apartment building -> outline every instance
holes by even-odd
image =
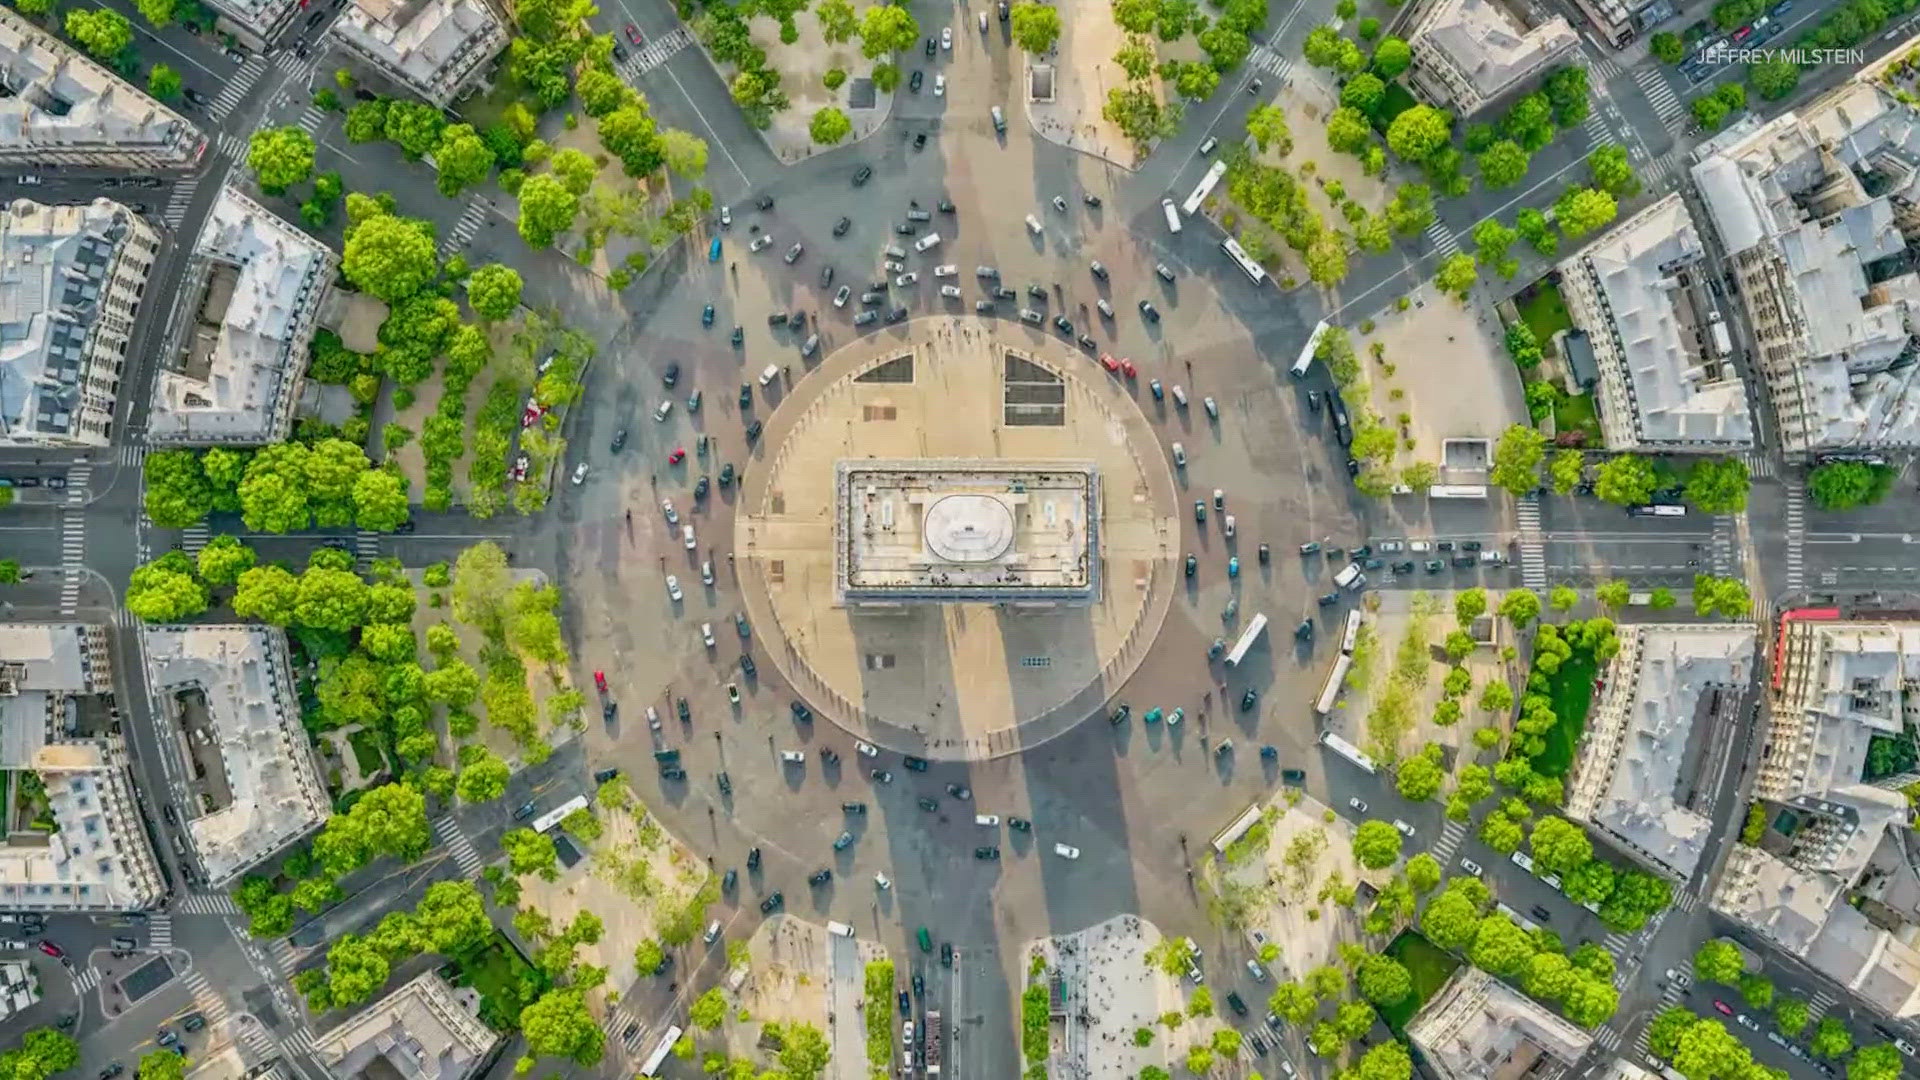
[[[1549,1075],[1572,1068],[1588,1050],[1593,1037],[1539,1003],[1515,991],[1484,970],[1464,963],[1408,1024],[1406,1033],[1436,1080],[1504,1080],[1509,1077]]]
[[[1561,290],[1572,322],[1588,343],[1598,372],[1595,394],[1607,449],[1656,453],[1739,453],[1756,445],[1744,386],[1728,355],[1729,330],[1707,283],[1715,271],[1704,260],[1704,247],[1681,195],[1671,194],[1642,210],[1560,264]]]
[[[1465,118],[1528,90],[1553,68],[1568,61],[1579,51],[1579,38],[1563,16],[1554,15],[1532,24],[1526,7],[1494,0],[1437,0],[1417,15],[1408,36],[1413,62],[1406,76],[1411,90],[1429,103]]]
[[[126,207],[102,198],[83,205],[46,206],[22,198],[0,210],[0,445],[108,446],[127,350],[146,284],[161,245],[158,231]]]
[[[486,0],[357,0],[331,25],[330,36],[357,62],[403,90],[443,109],[480,80],[490,63],[508,44],[506,18]]]
[[[229,185],[220,192],[196,241],[178,294],[181,300],[168,327],[167,344],[157,367],[149,417],[149,438],[156,443],[256,445],[283,441],[291,430],[310,343],[340,260],[330,249]]]
[[[207,6],[216,14],[216,30],[230,34],[247,48],[256,51],[265,51],[292,23],[296,16],[305,14],[305,5],[296,0],[206,0]]]
[[[39,166],[71,166],[149,172],[182,172],[196,167],[208,144],[205,135],[188,120],[9,8],[0,8],[0,169],[21,169]]]
[[[479,996],[476,990],[454,988],[432,971],[428,970],[317,1038],[314,1053],[334,1080],[377,1077],[387,1080],[465,1080],[480,1070],[501,1037],[478,1018]]]

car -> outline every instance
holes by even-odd
[[[903,763],[908,770],[919,772],[927,772],[931,765],[926,759],[910,755],[903,755]]]
[[[1007,819],[1008,826],[1013,830],[1027,833],[1031,833],[1033,828],[1032,823],[1030,820],[1010,815]]]
[[[1073,324],[1066,318],[1064,314],[1056,314],[1052,321],[1055,328],[1064,334],[1071,336],[1073,335]]]
[[[698,479],[693,492],[696,502],[705,499],[709,493],[710,483],[708,476],[702,475]]]
[[[1425,570],[1429,573],[1438,573],[1443,570],[1445,565],[1443,561],[1435,559],[1433,560],[1427,560],[1424,565]]]
[[[681,722],[686,723],[690,721],[690,710],[689,705],[686,699],[681,698],[676,700],[676,712],[678,717]]]
[[[1535,904],[1530,909],[1530,913],[1536,918],[1543,922],[1550,922],[1552,913],[1548,909],[1541,905]]]
[[[1750,1030],[1758,1031],[1759,1027],[1756,1021],[1752,1019],[1749,1015],[1743,1013],[1736,1016],[1736,1021],[1742,1026]]]
[[[1671,968],[1666,970],[1665,975],[1666,979],[1674,985],[1683,989],[1689,987],[1692,983],[1692,978],[1687,972]]]
[[[593,676],[597,691],[602,694],[608,693],[608,685],[607,680],[603,671],[595,670]],[[173,815],[169,815],[170,820]],[[169,805],[168,809],[172,809]]]
[[[669,525],[677,525],[679,521],[678,516],[671,499],[664,497],[661,501],[662,510],[666,520]]]
[[[703,584],[711,586],[714,582],[714,576],[712,564],[710,560],[703,560],[701,568],[701,573]]]
[[[1192,578],[1196,576],[1198,563],[1196,556],[1190,554],[1186,556],[1185,563],[1184,573],[1187,578]]]
[[[819,886],[831,881],[832,877],[832,870],[827,868],[822,868],[809,876],[808,880],[810,885]]]
[[[1164,280],[1168,282],[1173,282],[1176,276],[1174,271],[1164,263],[1155,263],[1155,273]]]
[[[1001,821],[998,815],[988,814],[976,814],[976,824],[988,827],[997,827]]]
[[[1349,799],[1348,806],[1357,813],[1363,814],[1368,811],[1368,805],[1363,801],[1355,797]]]
[[[979,846],[974,849],[974,857],[979,860],[996,861],[1000,859],[1000,849],[996,846]]]
[[[666,588],[671,601],[677,603],[683,600],[683,595],[676,576],[674,575],[668,575],[666,579]]]
[[[871,779],[879,783],[889,783],[893,780],[890,771],[879,769],[872,769],[869,774]]]
[[[1415,827],[1403,820],[1399,819],[1394,819],[1393,824],[1397,831],[1408,837],[1412,837],[1416,831]]]
[[[924,810],[930,812],[937,812],[939,808],[938,803],[933,799],[925,797],[918,798],[918,805]]]
[[[803,764],[805,760],[805,755],[803,751],[793,750],[780,751],[780,757],[782,762],[788,764]]]
[[[749,247],[751,252],[756,253],[770,246],[773,241],[771,234],[765,233],[761,233],[751,241]]]
[[[676,465],[684,461],[687,453],[683,447],[675,447],[669,454],[667,461],[669,465]]]
[[[784,899],[782,892],[775,891],[760,903],[760,910],[764,913],[769,913],[781,907]]]
[[[842,851],[852,844],[854,839],[851,833],[847,831],[842,831],[833,843],[833,849],[836,851]],[[817,880],[814,884],[820,884]]]
[[[958,269],[956,264],[942,264],[935,267],[933,273],[935,278],[949,278],[957,276]]]
[[[1712,1003],[1715,1009],[1724,1015],[1731,1016],[1735,1015],[1734,1010],[1721,1000],[1715,999]]]
[[[191,88],[186,88],[183,92],[187,99],[194,104],[201,106],[207,106],[211,104],[213,99],[207,95]]]
[[[946,85],[946,79],[944,74],[936,73],[934,80],[934,87],[933,92],[935,96],[944,96]]]
[[[1336,591],[1320,595],[1317,599],[1318,605],[1322,607],[1332,606],[1340,602],[1340,593]]]
[[[1139,309],[1144,317],[1150,322],[1157,323],[1160,318],[1158,311],[1150,301],[1143,299],[1138,304]]]
[[[955,783],[949,783],[944,787],[948,794],[957,799],[964,800],[970,800],[972,792],[966,786]]]
[[[674,387],[680,374],[680,365],[676,362],[670,362],[662,372],[662,381],[664,386],[668,388]]]
[[[952,47],[952,28],[949,26],[942,28],[940,37],[942,50],[950,51]]]
[[[832,265],[828,264],[822,266],[820,276],[820,284],[823,288],[831,285],[835,275],[835,270]]]
[[[1243,694],[1240,700],[1240,711],[1250,711],[1256,706],[1258,698],[1258,691],[1250,686]],[[1229,744],[1222,743],[1221,749]]]
[[[937,208],[940,212],[952,214],[956,212],[955,204],[945,198],[941,198],[937,204]]]
[[[1107,270],[1100,261],[1095,260],[1090,263],[1090,270],[1094,277],[1100,280],[1108,280],[1109,275]]]
[[[738,636],[745,639],[750,637],[750,625],[743,613],[736,612],[734,620]],[[726,468],[731,469],[731,464]]]
[[[899,287],[906,287],[915,284],[918,279],[917,272],[910,271],[899,275],[895,280],[894,284]]]
[[[787,264],[791,265],[800,257],[803,252],[803,243],[796,243],[783,255],[783,261]]]
[[[589,472],[590,467],[588,463],[582,462],[577,465],[570,478],[570,482],[574,485],[582,485]]]
[[[750,677],[756,675],[756,666],[751,656],[747,654],[743,653],[739,660],[739,665],[743,673]]]
[[[770,195],[762,195],[756,201],[756,206],[759,210],[764,211],[770,210],[774,207],[775,203],[774,197]]]
[[[182,1020],[182,1028],[189,1032],[199,1031],[206,1026],[206,1020],[202,1013],[197,1012],[186,1015]]]
[[[872,758],[878,755],[878,748],[872,744],[860,740],[856,740],[856,750],[860,755]]]
[[[37,943],[38,949],[46,955],[57,958],[64,956],[64,952],[58,945],[46,940],[42,940]]]
[[[836,223],[831,233],[836,237],[843,236],[850,228],[852,223],[850,217],[842,216]]]
[[[871,177],[873,171],[870,165],[863,165],[853,174],[852,181],[853,185],[857,187],[865,184]]]
[[[754,443],[762,432],[763,425],[760,421],[756,420],[749,424],[744,433],[747,441],[750,444]]]
[[[625,30],[626,36],[630,43],[637,46],[644,43],[644,38],[638,27],[632,21],[625,24]]]
[[[719,212],[719,218],[722,228],[730,228],[732,223],[732,217],[730,205],[721,205]]]
[[[852,801],[842,803],[843,812],[851,814],[866,814],[867,810],[866,804],[862,802]]]
[[[923,71],[916,70],[911,73],[909,84],[911,93],[919,93],[924,80]],[[931,47],[931,39],[929,39],[929,44]]]
[[[851,294],[850,286],[842,284],[836,293],[833,300],[834,307],[839,308],[843,308],[846,304]]]

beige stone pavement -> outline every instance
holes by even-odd
[[[1178,583],[1176,502],[1171,472],[1140,409],[1097,364],[1046,335],[966,317],[936,317],[907,323],[909,340],[896,331],[868,336],[828,358],[781,400],[757,452],[742,487],[734,540],[747,606],[763,635],[779,633],[785,642],[767,655],[824,714],[868,738],[939,757],[1008,752],[1033,732],[1012,736],[1022,723],[1081,719],[1131,674],[1156,634]],[[834,465],[846,457],[1060,459],[1095,462],[1101,483],[1101,595],[1092,605],[1011,613],[985,604],[929,605],[855,614],[834,605]],[[1001,420],[1003,350],[1011,350],[1066,376],[1065,426],[1006,425]],[[853,376],[887,359],[914,356],[912,383],[855,383]],[[868,657],[893,656],[893,667],[874,670]],[[1037,655],[1048,658],[1044,667],[1020,663]]]

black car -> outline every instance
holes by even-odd
[[[717,774],[716,780],[719,790],[724,794],[731,794],[732,789],[729,775],[724,771]]]
[[[721,488],[728,488],[733,482],[735,475],[735,469],[732,463],[727,463],[723,465],[717,482]]]
[[[1270,559],[1270,548],[1268,544],[1264,542],[1258,545],[1257,553],[1259,563],[1265,565],[1269,563]]]
[[[929,35],[925,40],[924,49],[925,55],[930,58],[936,55],[937,45],[935,38]]]
[[[1065,334],[1071,336],[1073,333],[1073,324],[1063,314],[1056,314],[1053,319],[1053,323],[1056,329]]]
[[[779,908],[783,905],[784,898],[781,892],[775,891],[760,903],[760,910],[764,913],[769,913]]]
[[[1244,1001],[1237,992],[1230,992],[1227,996],[1227,1002],[1237,1016],[1248,1016],[1248,1009]]]
[[[938,201],[937,207],[940,212],[947,213],[955,213],[956,209],[954,204],[949,200],[944,198]]]
[[[1435,559],[1426,561],[1425,568],[1428,573],[1438,573],[1444,568],[1444,564],[1441,560]]]
[[[709,495],[710,483],[708,476],[702,475],[698,480],[694,489],[694,497],[696,501],[704,499]]]
[[[1049,298],[1049,293],[1045,286],[1037,283],[1029,285],[1027,290],[1028,294],[1041,303],[1045,303]]]
[[[623,64],[628,58],[628,54],[625,48],[616,42],[612,48],[612,54],[615,61]]]
[[[796,700],[791,703],[790,707],[794,720],[801,722],[811,722],[813,717],[810,708],[800,701]]]
[[[1010,16],[1008,0],[999,0],[998,9],[998,18],[1002,23],[1009,21]]]
[[[750,850],[747,860],[747,865],[750,870],[757,870],[761,862],[761,852],[759,847],[755,847]]]
[[[919,70],[912,71],[909,81],[910,91],[914,93],[918,93],[922,87],[923,81],[923,72]]]
[[[1340,599],[1340,595],[1337,591],[1321,595],[1318,599],[1318,604],[1323,607],[1330,606],[1338,603]]]
[[[849,217],[843,216],[838,221],[833,228],[832,232],[835,237],[843,236],[850,228],[852,223]]]
[[[742,384],[738,396],[738,404],[743,411],[752,407],[752,395],[751,384]]]
[[[1404,575],[1413,573],[1415,568],[1414,562],[1409,560],[1395,563],[1391,566],[1391,570],[1396,574]]]
[[[1091,353],[1097,348],[1097,343],[1091,335],[1083,333],[1077,337],[1077,343],[1082,349]]]
[[[947,793],[957,799],[964,800],[970,799],[971,795],[970,789],[962,785],[955,783],[948,783],[945,789]]]
[[[747,426],[745,433],[746,439],[750,445],[754,443],[761,433],[763,425],[760,421],[755,420]]]
[[[622,449],[627,438],[627,431],[621,428],[615,435],[611,443],[611,447],[612,451],[617,452]]]
[[[1357,477],[1362,469],[1357,459],[1349,458],[1345,464],[1350,477]]]
[[[763,211],[770,210],[774,205],[774,198],[770,195],[763,195],[755,202],[758,209]]]
[[[977,860],[996,861],[1000,858],[999,848],[994,846],[982,846],[974,848],[974,855]]]
[[[666,768],[662,769],[660,775],[663,780],[673,780],[677,781],[685,779],[687,774],[684,769],[677,768]]]
[[[1010,816],[1007,820],[1007,824],[1011,829],[1027,833],[1031,833],[1033,828],[1031,821],[1020,817]]]
[[[823,885],[831,880],[832,876],[832,871],[827,868],[823,868],[809,876],[809,884],[816,886]]]
[[[662,373],[662,379],[664,386],[671,388],[676,384],[680,371],[679,365],[675,362],[670,362]]]
[[[1197,557],[1191,554],[1186,556],[1184,572],[1186,577],[1191,578],[1195,577],[1197,572]]]
[[[863,802],[851,801],[842,803],[843,813],[864,815],[867,811],[867,806]]]
[[[1462,551],[1471,552],[1477,552],[1483,549],[1481,541],[1471,540],[1461,542],[1460,547]]]
[[[890,323],[896,323],[906,319],[909,313],[905,306],[897,306],[888,313],[887,320]]]
[[[914,235],[917,231],[917,226],[911,222],[903,222],[895,226],[896,234],[906,236]]]
[[[912,1006],[910,995],[904,990],[900,990],[897,996],[899,1009],[902,1015],[906,1016],[911,1014]]]
[[[728,893],[732,893],[736,887],[738,878],[737,870],[729,869],[723,877],[723,892]]]
[[[1294,634],[1297,640],[1312,640],[1315,630],[1313,621],[1309,618],[1301,621],[1296,627]]]
[[[607,768],[595,772],[594,779],[597,784],[603,784],[617,778],[620,774],[619,768]]]
[[[533,816],[535,812],[535,802],[529,801],[517,809],[514,813],[513,817],[515,821],[525,820]]]
[[[742,327],[737,325],[732,329],[731,342],[733,346],[738,347],[742,345],[744,337]]]
[[[212,104],[212,98],[192,88],[185,88],[183,92],[187,100],[196,105],[205,106]]]
[[[1315,412],[1319,412],[1322,404],[1322,394],[1318,391],[1310,391],[1307,398],[1310,411]]]
[[[917,972],[912,975],[912,981],[913,993],[917,996],[925,996],[925,984],[922,975]]]
[[[1243,694],[1240,701],[1240,710],[1244,712],[1253,709],[1257,702],[1258,698],[1258,693],[1256,689],[1249,687]]]
[[[676,703],[677,714],[682,723],[690,721],[690,709],[688,703],[685,698],[679,698]]]
[[[834,278],[834,268],[830,265],[823,265],[820,276],[820,285],[824,287],[830,285]]]
[[[929,768],[929,762],[925,759],[909,755],[903,757],[904,766],[911,771],[926,772]]]
[[[862,186],[869,180],[872,174],[872,170],[870,166],[862,165],[853,176],[852,180],[853,186]]]
[[[924,132],[920,132],[915,135],[913,142],[913,146],[916,151],[923,150],[927,140],[927,134]],[[915,72],[916,81],[920,72]]]
[[[1535,905],[1530,908],[1531,914],[1543,922],[1551,921],[1551,912],[1543,906],[1539,905]]]
[[[743,653],[740,658],[739,665],[743,673],[748,676],[752,676],[756,674],[756,667],[750,655]]]
[[[1115,708],[1110,715],[1110,723],[1116,726],[1126,721],[1130,716],[1130,705],[1123,703]]]
[[[929,812],[937,812],[938,808],[938,804],[934,799],[923,797],[918,799],[918,803],[921,808]]]
[[[1475,556],[1463,554],[1452,557],[1452,564],[1458,568],[1466,568],[1474,566],[1476,562]]]
[[[1148,321],[1156,323],[1161,319],[1156,308],[1148,301],[1143,299],[1139,303],[1139,309],[1143,315]]]

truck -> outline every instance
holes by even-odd
[[[924,1022],[924,1071],[928,1077],[940,1076],[943,1057],[943,1029],[941,1012],[930,1010],[925,1013]]]

